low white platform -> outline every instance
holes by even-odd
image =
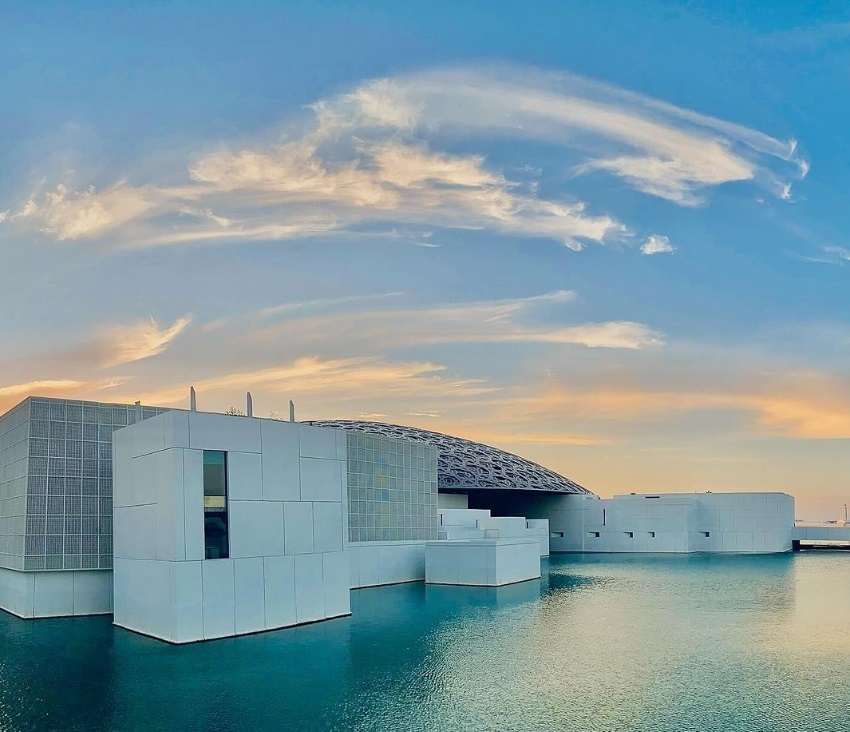
[[[421,582],[425,580],[425,556],[427,540],[410,540],[407,541],[349,542],[348,551],[350,573],[350,587],[353,589],[411,582]]]
[[[539,540],[532,538],[509,538],[505,539],[478,539],[454,541],[434,541],[426,543],[426,582],[432,584],[482,586],[497,587],[541,577]]]
[[[106,614],[112,613],[113,580],[111,570],[88,570],[24,572],[0,568],[0,608],[25,619]]]

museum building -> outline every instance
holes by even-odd
[[[552,551],[599,552],[727,552],[760,553],[790,551],[794,515],[793,497],[780,493],[695,493],[617,496],[604,501],[574,481],[523,458],[489,446],[426,430],[364,421],[284,421],[143,406],[29,397],[0,418],[0,608],[24,618],[113,613],[115,625],[178,644],[274,629],[348,615],[350,589],[418,580],[442,584],[498,586],[540,577],[540,560]]]

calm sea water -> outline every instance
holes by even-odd
[[[352,594],[353,617],[290,630],[177,648],[113,628],[107,618],[24,622],[0,613],[0,730],[357,730],[370,731],[433,730],[700,731],[850,731],[850,556],[841,552],[776,556],[557,556],[545,562],[542,580],[500,589],[429,587],[417,584],[358,591]]]

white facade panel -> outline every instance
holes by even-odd
[[[235,602],[234,571],[233,560],[224,560],[211,560],[202,562],[203,623],[204,639],[210,639],[235,636]]]
[[[230,526],[230,557],[238,558],[272,556],[282,554],[284,549],[283,503],[270,501],[234,501],[229,502],[228,518]]]
[[[295,560],[294,556],[263,557],[264,567],[265,621],[267,629],[271,629],[295,625],[297,622],[295,594]]]
[[[263,496],[266,500],[300,501],[300,449],[299,426],[292,423],[264,420],[261,422],[262,454]]]
[[[298,623],[312,622],[324,618],[325,614],[323,569],[323,558],[321,554],[299,554],[294,556],[295,574],[295,593],[296,615]]]
[[[283,506],[284,518],[284,538],[285,554],[309,554],[314,552],[313,535],[314,526],[313,511],[313,504],[309,502],[285,502]]]
[[[184,470],[183,459],[185,450],[172,448],[155,453],[157,474],[156,482],[157,498],[156,514],[157,518],[156,531],[156,559],[172,561],[181,561],[186,559],[184,513],[185,509],[182,491],[177,489],[182,483]]]
[[[234,560],[235,582],[235,632],[239,634],[256,632],[265,630],[266,626],[265,613],[265,594],[264,561],[262,556],[254,558]]]
[[[261,453],[260,420],[242,417],[196,412],[189,412],[189,447],[195,449]],[[226,420],[221,419],[226,416]]]
[[[204,542],[203,488],[203,451],[187,449],[184,453],[183,491],[185,556],[186,561],[201,560],[205,559]]]
[[[324,587],[324,617],[335,617],[350,614],[350,597],[349,566],[347,554],[342,551],[321,554],[322,560]]]
[[[229,497],[234,501],[263,500],[263,481],[262,458],[261,454],[255,453],[228,452],[227,459]]]
[[[326,428],[317,427],[301,424],[300,429],[300,457],[327,459],[334,460],[340,459],[337,452],[337,437],[338,431]]]
[[[192,642],[204,639],[203,588],[202,561],[187,561],[185,562],[172,562],[169,567],[170,578],[172,625],[170,638],[165,639],[174,642]]]
[[[331,552],[339,552],[343,550],[344,527],[343,508],[342,503],[318,502],[313,504],[313,524],[314,528],[313,545],[314,551],[318,553]]]
[[[334,459],[321,459],[309,457],[302,457],[300,461],[301,467],[301,501],[318,501],[341,502],[343,497],[341,463]]]

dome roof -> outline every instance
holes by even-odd
[[[442,491],[479,488],[484,489],[511,489],[560,493],[594,494],[573,481],[533,462],[502,450],[484,444],[423,429],[368,421],[344,420],[315,420],[307,422],[312,425],[366,433],[372,435],[425,443],[438,449],[438,489]]]

